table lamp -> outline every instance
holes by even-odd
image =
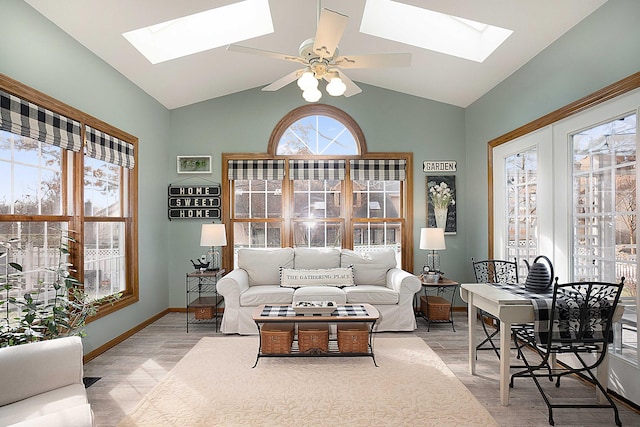
[[[421,228],[420,245],[420,249],[432,251],[427,256],[427,267],[430,272],[435,272],[440,273],[440,260],[439,255],[436,251],[446,249],[444,234],[444,228]]]
[[[212,271],[221,269],[221,259],[220,254],[217,248],[218,247],[227,245],[226,232],[224,224],[215,224],[202,224],[200,246],[209,246],[210,248],[207,255],[207,259],[208,263],[207,270]]]

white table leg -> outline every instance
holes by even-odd
[[[469,292],[468,294],[468,305],[467,309],[468,313],[468,339],[469,347],[468,351],[469,357],[469,369],[471,374],[475,376],[476,368],[476,335],[477,313],[477,308],[473,304],[473,293]]]
[[[511,324],[501,320],[500,339],[500,394],[501,404],[505,406],[509,405],[509,397],[510,355],[511,328]]]

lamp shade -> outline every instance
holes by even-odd
[[[200,246],[226,246],[227,244],[225,225],[223,224],[203,224],[201,231],[201,237]]]
[[[444,234],[444,228],[421,228],[420,245],[420,249],[431,250],[442,250],[446,249]]]

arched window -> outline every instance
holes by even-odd
[[[223,199],[230,201],[229,209],[223,212],[223,221],[230,224],[229,231],[233,245],[227,246],[225,259],[233,259],[237,249],[244,247],[336,247],[353,249],[360,252],[369,252],[385,248],[393,248],[396,252],[399,266],[411,270],[413,254],[411,225],[407,219],[412,217],[411,202],[407,196],[411,190],[412,153],[368,153],[363,132],[354,120],[342,110],[328,105],[314,104],[296,108],[281,119],[275,126],[265,154],[224,153],[222,158],[223,174],[228,177],[230,184],[223,186]]]
[[[295,155],[320,155],[337,156],[360,155],[366,152],[364,138],[361,129],[353,119],[341,110],[328,105],[305,105],[294,110],[284,117],[275,127],[270,139],[269,153],[280,156]]]

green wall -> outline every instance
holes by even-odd
[[[167,170],[175,166],[175,158],[171,164],[168,156],[170,112],[165,108],[21,0],[0,0],[0,13],[2,20],[0,27],[0,72],[138,137],[139,143],[139,217],[140,302],[93,322],[86,328],[88,335],[84,340],[85,352],[93,350],[167,308],[169,303],[168,295],[167,260],[171,256],[166,219],[166,194]]]
[[[464,195],[465,172],[464,139],[464,109],[363,84],[363,92],[351,98],[323,96],[321,102],[338,107],[354,118],[363,131],[369,152],[414,152],[413,180],[414,184],[414,247],[417,247],[420,229],[426,222],[425,174],[421,166],[423,160],[457,160],[459,170],[457,174],[459,194]],[[207,179],[222,183],[220,154],[226,152],[266,152],[270,134],[278,122],[291,110],[305,104],[300,91],[294,83],[276,92],[263,92],[258,88],[203,102],[171,111],[171,144],[168,151],[171,159],[178,155],[213,155],[213,175]],[[174,253],[180,255],[170,259],[170,305],[177,308],[185,303],[184,275],[190,265],[188,260],[206,252],[206,248],[199,247],[200,224],[208,221],[190,220],[174,220],[169,223],[169,237]],[[447,249],[442,255],[442,268],[453,277],[463,266],[460,262],[466,258],[466,248],[458,242],[463,240],[464,228],[460,225],[457,235],[446,236]],[[420,268],[425,262],[426,252],[415,249],[415,267]],[[206,183],[202,178],[193,178],[183,182],[195,184]],[[175,183],[185,178],[174,173],[171,183]]]
[[[465,220],[468,224],[467,243],[467,257],[484,258],[488,251],[488,227],[487,142],[630,75],[640,71],[640,0],[610,0],[484,96],[467,108],[465,112],[465,125],[467,169],[467,189],[465,204],[475,209],[466,210]],[[466,276],[469,280],[473,277],[469,262]]]

